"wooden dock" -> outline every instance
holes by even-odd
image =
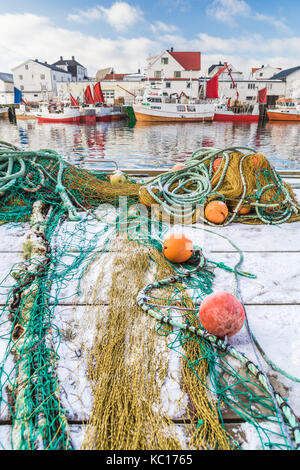
[[[252,330],[268,355],[277,365],[291,374],[299,376],[300,350],[300,222],[275,226],[232,224],[227,227],[217,227],[212,230],[217,234],[224,235],[234,242],[244,253],[243,270],[257,275],[256,279],[241,278],[240,288]],[[76,292],[76,283],[70,282],[61,293],[61,300],[56,312],[55,323],[61,332],[62,342],[59,348],[59,359],[57,365],[61,399],[64,408],[68,410],[68,420],[70,427],[70,438],[74,449],[80,449],[93,401],[90,385],[87,378],[87,359],[83,353],[87,345],[92,347],[93,337],[99,315],[104,315],[108,302],[107,292],[110,282],[109,267],[118,252],[113,250],[103,254],[84,278],[84,291],[75,302],[66,300]],[[24,241],[28,224],[21,224],[16,228],[0,226],[1,253],[0,274],[1,280],[9,273],[14,264],[22,261],[22,245]],[[229,266],[234,266],[238,255],[232,246],[223,238],[204,232],[200,223],[186,228],[186,233],[215,261],[222,261]],[[170,380],[163,393],[164,403],[181,439],[184,439],[186,427],[195,425],[188,421],[174,400],[183,392],[180,388],[179,358],[174,357],[174,351],[167,350],[167,355],[171,356],[175,369],[170,370]],[[229,431],[240,443],[244,449],[256,450],[260,448],[259,438],[253,435],[251,427],[225,406],[222,410],[223,421]],[[300,384],[293,382],[271,370],[269,366],[264,364],[274,388],[285,397],[299,418],[300,416]],[[103,282],[103,287],[87,318],[86,313],[90,289],[97,271],[97,263],[105,263],[108,273]],[[5,449],[11,449],[10,438],[11,418],[8,409],[0,409],[0,442]],[[248,358],[256,362],[245,328],[230,341],[238,350],[246,354]],[[233,291],[232,274],[218,269],[213,289]],[[281,172],[282,177],[295,186],[295,194],[300,202],[300,180],[296,171]],[[146,169],[141,171],[125,170],[140,177],[150,176],[151,171]],[[8,278],[5,284],[7,292],[14,282],[12,278]],[[5,332],[2,328],[9,328],[9,324],[1,326],[0,337],[4,338]],[[65,222],[70,230],[73,223]],[[72,252],[76,254],[76,247],[72,247]],[[162,338],[162,348],[166,344]],[[1,305],[4,305],[2,295]]]

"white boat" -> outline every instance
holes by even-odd
[[[50,105],[42,107],[39,111],[34,113],[38,120],[38,122],[80,122],[80,111],[79,107],[73,106],[68,107],[60,106]]]
[[[269,120],[274,121],[300,121],[300,99],[289,99],[284,98],[276,100],[276,105],[274,109],[267,109],[267,113]]]
[[[143,96],[137,99],[137,101],[133,106],[133,108],[137,121],[158,122],[185,122],[208,121],[212,121],[214,118],[214,104],[203,100],[193,100],[189,99],[181,100],[179,97],[173,98],[162,91],[162,86],[147,88]]]

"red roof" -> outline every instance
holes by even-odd
[[[106,74],[106,77],[105,75],[104,80],[123,80],[123,79],[126,74]]]
[[[199,71],[201,68],[201,56],[200,52],[179,52],[169,51],[169,53],[185,70],[190,71]]]

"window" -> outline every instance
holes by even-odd
[[[177,106],[177,111],[180,112],[185,112],[185,106]]]
[[[56,76],[54,74],[53,76],[53,80],[56,80]]]
[[[166,88],[171,88],[171,82],[166,82]]]
[[[174,74],[174,78],[181,78],[181,71],[175,71]]]
[[[22,84],[20,87],[21,90],[24,90],[24,86]]]
[[[161,71],[155,71],[154,73],[154,77],[157,78],[161,78]]]
[[[167,65],[168,63],[168,58],[166,57],[162,57],[161,60],[161,64]]]
[[[28,64],[26,64],[25,67],[26,70],[30,69],[29,68]]]
[[[191,83],[189,80],[186,85],[187,88],[191,88]]]
[[[19,75],[19,80],[23,80],[23,75]]]
[[[194,106],[187,106],[187,111],[190,112],[196,112],[196,107]]]
[[[263,73],[260,73],[259,76],[262,77],[263,77]]]
[[[45,79],[45,75],[43,74],[41,74],[40,77],[43,81]]]
[[[253,83],[249,83],[248,85],[248,89],[255,89],[255,84]]]

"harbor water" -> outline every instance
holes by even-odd
[[[128,120],[108,123],[100,122],[93,125],[56,123],[38,123],[37,120],[18,121],[14,124],[2,119],[0,123],[0,140],[12,143],[24,150],[29,149],[35,150],[48,148],[57,151],[68,161],[89,169],[99,170],[112,167],[111,163],[103,162],[103,160],[115,160],[121,169],[144,168],[158,168],[169,167],[178,162],[183,162],[189,158],[195,150],[201,147],[209,147],[222,148],[238,145],[251,147],[257,151],[265,154],[276,169],[291,169],[300,170],[300,127],[298,123],[268,122],[263,124],[225,123],[220,122],[202,123],[142,124],[129,125]]]

